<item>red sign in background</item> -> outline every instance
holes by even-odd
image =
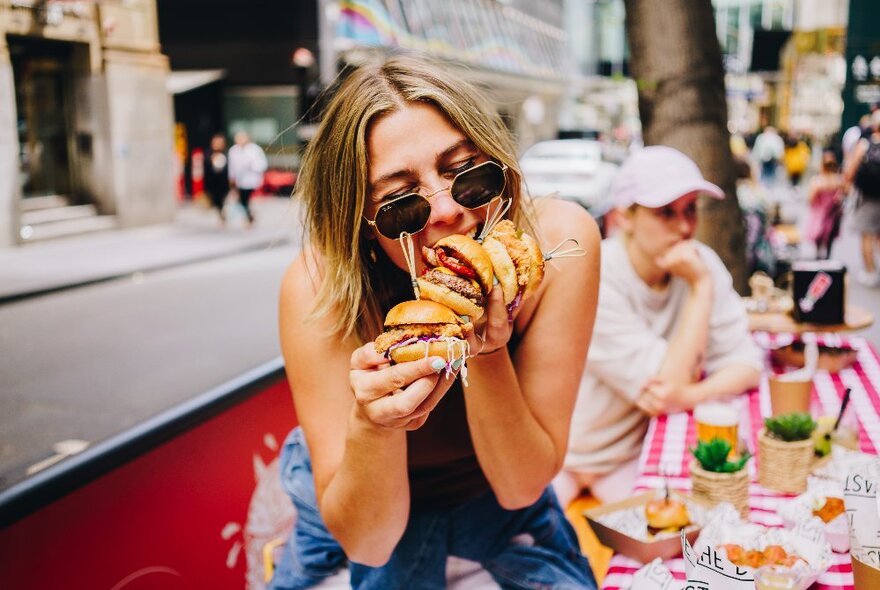
[[[278,478],[277,458],[282,442],[296,422],[288,385],[282,380],[188,431],[155,448],[0,531],[0,589],[124,590],[235,589],[262,587],[261,548],[272,539],[285,537],[293,522],[293,508],[281,490]]]

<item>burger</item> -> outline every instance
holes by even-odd
[[[690,520],[688,511],[686,506],[683,502],[670,498],[660,498],[647,503],[645,507],[645,514],[648,532],[654,535],[661,533],[675,533],[690,525]]]
[[[483,315],[487,296],[493,285],[493,274],[492,261],[481,245],[471,238],[460,234],[454,234],[441,239],[432,247],[423,247],[422,256],[427,267],[425,272],[417,280],[421,298],[441,303],[460,315],[465,315],[475,320]]]
[[[398,363],[421,359],[430,356],[437,356],[445,359],[448,366],[456,359],[466,360],[469,345],[464,338],[464,330],[471,328],[471,323],[465,323],[452,309],[433,301],[423,300],[414,300],[401,303],[395,306],[388,312],[384,323],[385,331],[374,340],[375,350],[394,363]]]
[[[511,220],[501,220],[489,233],[482,244],[490,259],[494,273],[503,292],[505,304],[511,317],[521,303],[537,289],[544,277],[544,257],[538,244],[532,236],[516,228]]]

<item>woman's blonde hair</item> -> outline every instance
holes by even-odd
[[[389,285],[396,282],[388,274],[393,266],[375,244],[362,217],[369,187],[367,139],[371,126],[380,116],[399,110],[410,102],[426,102],[435,106],[488,158],[508,167],[506,196],[512,200],[509,216],[517,223],[532,227],[523,216],[522,177],[516,159],[515,142],[500,117],[482,93],[436,63],[421,57],[396,55],[377,63],[360,66],[346,77],[327,105],[317,132],[306,148],[295,191],[305,206],[305,229],[311,244],[322,260],[320,285],[310,319],[315,320],[330,316],[332,329],[343,338],[356,334],[361,342],[369,341],[382,331],[383,318],[390,298]]]

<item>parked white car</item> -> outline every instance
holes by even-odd
[[[538,198],[554,194],[561,198],[577,202],[589,211],[595,218],[600,219],[614,206],[609,193],[611,182],[618,169],[617,165],[602,160],[602,146],[598,141],[581,139],[545,140],[537,143],[527,149],[519,161],[531,197]]]

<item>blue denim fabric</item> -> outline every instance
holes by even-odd
[[[297,513],[294,529],[285,544],[281,560],[277,565],[272,579],[266,590],[300,590],[314,586],[346,564],[346,557],[336,540],[330,535],[318,510],[310,458],[302,431],[298,426],[287,436],[280,457],[281,483],[293,502]]]
[[[491,492],[450,510],[413,509],[405,532],[386,565],[376,568],[350,563],[351,585],[357,590],[424,589],[443,589],[446,585],[446,558],[451,555],[479,562],[503,589],[596,590],[597,586],[587,559],[580,552],[575,532],[566,519],[552,490],[548,488],[536,503],[524,509],[509,511],[502,508]],[[302,434],[297,427],[285,442],[281,460],[282,480],[298,511],[297,522],[269,588],[273,590],[296,590],[316,584],[344,564],[345,559],[341,549],[326,530],[317,510],[310,463]]]

